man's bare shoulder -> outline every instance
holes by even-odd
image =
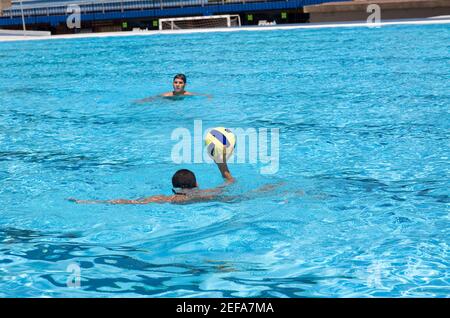
[[[189,193],[183,194],[173,195],[171,200],[170,203],[181,204],[195,203],[198,202],[211,201],[215,199],[217,196],[217,192],[208,190],[196,190]]]
[[[210,200],[214,198],[214,194],[208,193],[205,191],[196,191],[195,193],[184,195],[159,195],[153,196],[140,200],[140,203],[144,204],[153,203],[176,203],[174,204],[191,203],[201,201]]]
[[[139,200],[143,203],[141,204],[154,203],[169,203],[175,200],[175,195],[157,195],[149,197]]]

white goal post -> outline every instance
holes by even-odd
[[[218,28],[233,27],[237,27],[241,26],[241,21],[239,15],[214,15],[210,16],[201,16],[189,17],[169,18],[165,18],[159,19],[159,30],[180,30],[184,29],[205,28]]]

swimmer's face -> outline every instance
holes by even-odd
[[[185,83],[182,79],[176,78],[173,82],[173,86],[174,92],[183,92],[186,84]]]

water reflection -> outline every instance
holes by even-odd
[[[14,228],[0,228],[0,239],[2,244],[0,264],[7,266],[6,273],[14,268],[14,262],[19,262],[17,258],[40,263],[50,263],[55,264],[52,271],[42,270],[37,276],[61,291],[60,297],[67,291],[67,278],[69,273],[63,272],[68,264],[74,262],[80,266],[82,275],[80,293],[87,292],[95,292],[99,294],[120,294],[125,295],[160,296],[181,291],[188,291],[194,293],[214,292],[224,297],[236,297],[236,286],[248,288],[256,287],[262,291],[254,296],[263,297],[283,296],[288,297],[297,297],[302,290],[295,286],[300,285],[316,285],[320,278],[309,276],[282,279],[272,278],[248,279],[238,278],[243,272],[265,273],[267,269],[261,264],[246,262],[233,262],[217,260],[205,260],[199,263],[164,262],[158,263],[141,259],[133,254],[141,253],[145,251],[128,246],[104,247],[100,245],[77,243],[77,239],[82,238],[82,232],[70,232],[66,233],[48,232]],[[221,282],[235,287],[215,289],[212,285],[206,288],[200,283],[217,272],[223,275]]]

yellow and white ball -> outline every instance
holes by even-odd
[[[233,153],[236,143],[236,137],[232,131],[226,128],[222,127],[217,127],[210,130],[207,134],[205,140],[208,155],[215,161],[222,161],[224,150],[226,153],[226,159],[228,159]]]

